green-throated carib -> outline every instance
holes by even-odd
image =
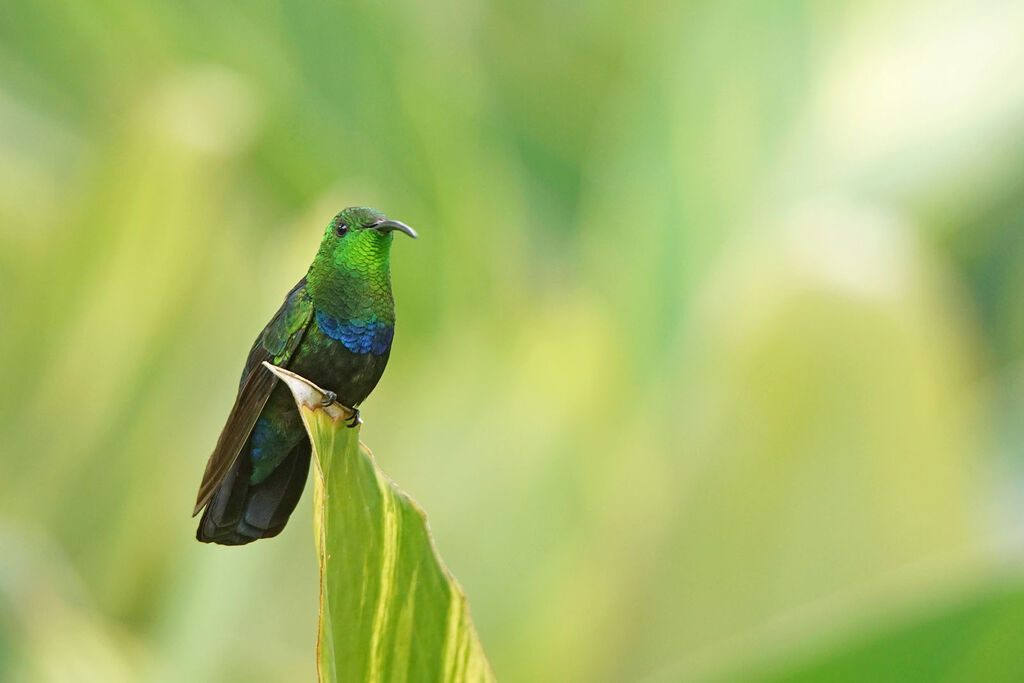
[[[242,374],[238,396],[205,470],[194,513],[206,508],[197,530],[197,540],[235,546],[279,534],[301,495],[309,467],[311,447],[295,403],[287,387],[262,365],[263,360],[287,368],[331,391],[337,401],[354,409],[369,395],[381,377],[389,357],[394,331],[395,317],[389,263],[394,230],[416,237],[413,229],[366,207],[347,207],[328,224],[319,251],[307,273],[288,294],[283,304],[255,341]]]

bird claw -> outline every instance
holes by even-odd
[[[354,428],[362,423],[360,412],[357,408],[352,408],[344,407],[353,413],[352,417],[347,419],[346,423],[349,428]],[[324,390],[321,402],[322,407],[326,408],[337,402],[337,395],[334,391]]]

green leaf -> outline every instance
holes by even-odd
[[[321,681],[491,681],[495,680],[470,617],[467,598],[436,552],[423,510],[380,470],[368,449],[358,441],[359,429],[346,426],[352,412],[337,404],[322,406],[323,391],[298,375],[265,363],[292,391],[314,447],[314,519],[321,585],[318,668]]]
[[[749,683],[901,683],[905,681],[927,681],[931,683],[956,683],[1022,681],[1021,653],[1024,648],[1024,582],[1019,577],[1009,582],[993,578],[991,584],[957,599],[949,605],[936,605],[922,614],[894,620],[890,608],[874,628],[852,636],[832,649],[813,653],[808,657],[730,679]]]

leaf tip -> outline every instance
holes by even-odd
[[[354,416],[354,412],[348,407],[336,402],[325,404],[327,392],[316,384],[298,374],[275,365],[267,361],[263,361],[263,365],[279,379],[287,385],[298,405],[312,411],[323,411],[334,421],[342,418],[349,419]]]

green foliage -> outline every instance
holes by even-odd
[[[1021,653],[1024,649],[1024,587],[1018,579],[1007,584],[996,579],[991,588],[965,595],[948,605],[925,614],[915,614],[880,626],[867,634],[857,634],[822,652],[765,668],[763,672],[741,675],[734,679],[738,683],[860,683],[866,681],[877,683],[904,683],[908,681],[926,681],[930,683],[1016,683],[1022,679]]]
[[[466,597],[437,554],[423,510],[381,471],[370,452],[359,441],[360,429],[347,427],[348,413],[336,405],[322,407],[323,393],[301,377],[267,364],[291,387],[314,448],[314,515],[321,584],[318,665],[321,681],[331,681],[476,683],[494,680],[471,619]]]

